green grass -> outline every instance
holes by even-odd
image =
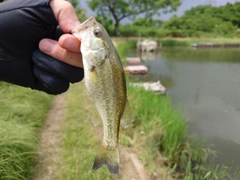
[[[126,56],[128,50],[136,47],[136,41],[134,40],[129,40],[128,43],[120,43],[116,48],[117,51],[121,60],[123,65],[126,65],[127,61],[126,60],[127,57]],[[117,39],[114,40],[117,41]]]
[[[92,164],[99,147],[102,137],[93,132],[99,131],[101,135],[102,126],[98,127],[93,127],[91,122],[91,118],[93,110],[93,105],[89,96],[87,92],[83,82],[79,83],[81,84],[72,85],[70,89],[67,94],[67,103],[68,107],[67,111],[67,115],[62,126],[62,131],[64,135],[61,143],[62,149],[62,157],[63,159],[59,165],[59,171],[56,175],[56,180],[66,180],[87,179],[107,179],[111,179],[109,174],[106,169],[102,168],[96,171],[92,171]]]
[[[180,175],[185,180],[193,180],[232,179],[236,180],[240,178],[240,172],[238,168],[233,176],[231,176],[230,171],[230,167],[213,164],[208,165],[207,159],[215,157],[217,153],[209,148],[203,148],[204,144],[203,140],[194,138],[189,136],[186,129],[187,126],[185,121],[179,110],[173,109],[171,102],[169,97],[156,94],[141,89],[137,89],[132,86],[128,87],[130,105],[132,109],[134,119],[133,123],[134,129],[134,133],[137,133],[138,140],[132,145],[140,149],[140,157],[146,166],[157,171],[156,167],[162,162],[159,159],[160,154],[167,158],[166,164],[172,169],[174,175]],[[144,132],[143,136],[138,132]]]
[[[46,116],[51,104],[51,96],[44,93],[32,90],[1,82],[0,83],[0,103],[1,101],[0,110],[0,179],[9,180],[26,180],[31,176],[33,165],[34,160],[36,156],[36,149],[38,141],[37,134],[40,128],[42,123]]]
[[[128,89],[129,95],[129,101],[132,109],[134,120],[133,124],[136,129],[135,131],[138,132],[139,127],[145,133],[146,139],[146,146],[145,147],[149,148],[148,152],[146,151],[147,155],[150,150],[151,152],[153,161],[156,157],[154,156],[160,152],[171,161],[175,163],[179,163],[177,159],[179,158],[178,154],[180,150],[178,150],[182,143],[186,141],[187,137],[186,130],[186,124],[183,118],[179,112],[173,109],[169,97],[165,96],[160,96],[146,91],[142,89],[136,89],[130,86]]]
[[[230,175],[230,167],[221,166],[207,162],[208,158],[212,159],[217,153],[209,148],[203,148],[204,144],[204,140],[197,139],[189,136],[186,129],[187,127],[184,117],[181,115],[181,111],[173,108],[169,97],[165,96],[160,96],[151,92],[129,86],[128,88],[129,100],[132,110],[134,119],[133,124],[135,136],[130,133],[130,140],[133,136],[138,137],[139,144],[132,145],[140,149],[141,149],[139,155],[142,160],[148,168],[156,170],[157,165],[161,163],[159,159],[160,153],[167,158],[167,162],[165,164],[172,169],[173,174],[180,177],[185,180],[200,180],[207,179],[205,180],[220,179],[231,179],[235,180],[240,179],[240,172],[237,168],[234,175]],[[130,141],[138,142],[134,138]],[[126,144],[132,144],[130,143],[125,143]]]
[[[189,42],[187,41],[182,41],[171,39],[167,39],[165,40],[161,40],[162,45],[163,47],[176,46],[185,46],[189,45]]]
[[[135,119],[134,122],[136,125],[140,124],[141,126],[144,125],[144,130],[146,133],[150,133],[154,127],[159,127],[159,133],[166,134],[171,131],[175,133],[169,133],[169,136],[163,137],[162,142],[167,144],[165,147],[165,151],[170,151],[171,148],[175,147],[186,138],[186,132],[185,134],[186,125],[183,118],[177,110],[173,110],[169,97],[165,96],[157,96],[154,94],[141,89],[136,89],[130,86],[128,89],[130,96],[134,96],[131,102],[131,106],[134,110],[133,115]]]
[[[76,84],[71,86],[67,94],[66,100],[68,105],[67,114],[61,129],[64,136],[61,143],[61,148],[62,160],[59,161],[58,168],[59,170],[56,175],[55,180],[75,180],[80,178],[83,179],[104,180],[121,179],[128,179],[127,175],[114,176],[110,175],[106,168],[101,168],[96,171],[94,171],[91,169],[94,159],[99,147],[102,140],[102,135],[103,127],[100,125],[96,127],[93,126],[91,120],[92,114],[94,110],[94,106],[93,102],[87,92],[85,86],[83,82]],[[131,146],[131,143],[128,141],[132,138],[128,136],[128,133],[133,134],[135,133],[130,132],[134,129],[130,127],[120,131],[120,152],[123,146]],[[121,168],[124,168],[124,165],[122,164]],[[133,112],[136,110],[132,108]],[[148,162],[151,163],[152,159]]]

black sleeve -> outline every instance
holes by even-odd
[[[52,10],[49,4],[49,0],[9,0],[0,4],[0,81],[4,81],[19,85],[36,89],[52,94],[58,94],[67,90],[69,85],[65,85],[69,83],[69,82],[63,78],[64,83],[62,89],[57,90],[56,87],[50,87],[54,81],[54,77],[59,76],[54,74],[49,81],[48,76],[43,79],[40,72],[34,73],[35,66],[36,66],[32,59],[33,52],[38,49],[38,44],[41,39],[46,38],[57,39],[62,33],[57,32],[57,26],[58,24],[55,18]],[[79,77],[77,81],[80,81],[83,77],[83,72],[80,67],[77,74]],[[41,51],[40,54],[41,58],[44,56],[47,63],[49,56],[45,55],[41,55]],[[36,62],[37,58],[35,53],[34,58]],[[58,88],[61,88],[61,82]],[[64,63],[60,66],[65,66]],[[53,59],[58,63],[57,60]],[[47,73],[51,73],[51,71]],[[41,78],[37,76],[41,76]]]

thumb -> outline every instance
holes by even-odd
[[[79,25],[80,23],[78,20],[77,16],[73,7],[70,2],[63,0],[51,0],[50,3],[50,5],[52,9],[56,19],[60,27],[63,32],[67,33],[71,32],[71,31],[74,27]]]

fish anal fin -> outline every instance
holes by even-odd
[[[94,126],[96,126],[100,124],[101,120],[100,114],[99,113],[97,109],[95,109],[92,116],[92,122]]]
[[[108,149],[102,145],[101,145],[99,150],[95,158],[92,168],[94,170],[96,170],[103,166],[106,166],[109,172],[114,175],[117,175],[119,171],[119,161],[120,163],[119,157],[119,153],[118,146],[114,147],[115,148]]]
[[[126,128],[131,124],[132,120],[132,115],[130,106],[128,101],[127,99],[125,106],[125,108],[123,114],[121,118],[121,123],[123,128]]]

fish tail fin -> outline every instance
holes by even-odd
[[[96,170],[102,166],[106,166],[108,170],[111,174],[117,175],[119,171],[119,161],[120,163],[119,154],[118,146],[114,147],[115,148],[108,149],[102,145],[101,145],[99,150],[95,158],[92,168],[94,170]]]

